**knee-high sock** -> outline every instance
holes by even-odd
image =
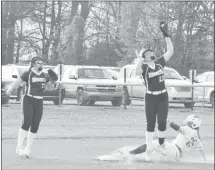
[[[27,140],[27,144],[26,148],[27,150],[31,150],[31,148],[36,136],[36,133],[33,133],[29,131]]]
[[[17,149],[21,149],[21,148],[23,145],[23,143],[26,137],[27,137],[28,131],[24,130],[21,128],[20,127],[18,134],[18,140]]]
[[[153,142],[154,132],[150,132],[146,131],[146,140],[147,150],[151,150],[153,145],[152,142]]]

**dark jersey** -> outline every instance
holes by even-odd
[[[146,86],[147,90],[152,91],[160,91],[165,89],[164,74],[164,67],[166,64],[164,57],[159,57],[155,62],[155,69],[153,69],[150,67],[145,63],[143,63],[142,68],[143,72],[142,75],[144,79]]]
[[[22,80],[26,82],[26,94],[29,95],[38,96],[42,96],[42,94],[46,87],[46,83],[49,81],[48,74],[47,74],[42,71],[38,74],[31,70],[24,72],[20,77]]]

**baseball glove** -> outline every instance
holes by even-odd
[[[167,24],[166,23],[162,21],[161,23],[160,21],[160,29],[164,36],[165,37],[171,37],[170,33],[169,33]]]
[[[53,70],[49,69],[48,71],[48,75],[51,80],[53,81],[57,81],[58,80],[58,76]]]

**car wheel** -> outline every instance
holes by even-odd
[[[112,100],[111,102],[113,107],[114,106],[121,106],[122,102],[122,99],[117,99],[119,100]]]
[[[77,93],[76,100],[77,98],[77,104],[81,106],[83,106],[87,104],[87,102],[84,98],[84,93],[83,89],[79,89]]]
[[[2,97],[2,99],[1,103],[4,104],[8,104],[9,100],[9,97]]]
[[[195,103],[190,102],[188,103],[184,103],[185,108],[192,108],[193,107]]]
[[[61,101],[59,102],[59,98],[57,98],[57,99],[55,98],[55,99],[53,99],[53,102],[55,105],[59,105],[59,103],[62,104],[65,97],[65,90],[61,90]],[[61,102],[61,103],[60,103]]]
[[[215,95],[213,91],[210,97],[210,101],[212,105],[212,108],[214,108],[214,95]]]
[[[91,101],[88,101],[87,105],[90,106],[94,105],[95,103],[95,101],[93,100],[89,100]]]

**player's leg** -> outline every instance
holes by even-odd
[[[179,150],[175,144],[167,142],[165,142],[166,151],[166,155],[165,156],[167,160],[172,161],[179,161],[181,157],[181,154]]]
[[[22,102],[23,121],[21,128],[19,129],[18,136],[18,141],[16,151],[16,153],[20,155],[21,154],[24,140],[27,136],[29,128],[30,128],[32,122],[33,112],[32,101],[31,97],[25,96],[24,95]]]
[[[27,145],[25,150],[25,154],[28,156],[29,156],[31,152],[31,148],[36,136],[42,117],[43,111],[43,100],[39,99],[34,99],[34,104],[33,108],[34,112],[32,122],[31,128],[28,134]]]
[[[147,147],[147,144],[144,144],[135,149],[131,151],[130,150],[130,154],[137,155],[135,154],[140,154],[145,152]]]
[[[165,149],[164,141],[165,141],[166,124],[168,114],[169,104],[168,98],[168,94],[167,93],[160,96],[159,96],[160,98],[159,99],[157,115],[158,127],[158,132],[159,144],[161,147],[161,149]]]
[[[146,153],[146,159],[148,162],[151,158],[152,143],[154,135],[154,132],[156,120],[156,108],[157,104],[156,100],[156,96],[150,95],[151,94],[146,94],[145,99],[145,111],[147,123],[146,136],[146,146],[147,144]]]

